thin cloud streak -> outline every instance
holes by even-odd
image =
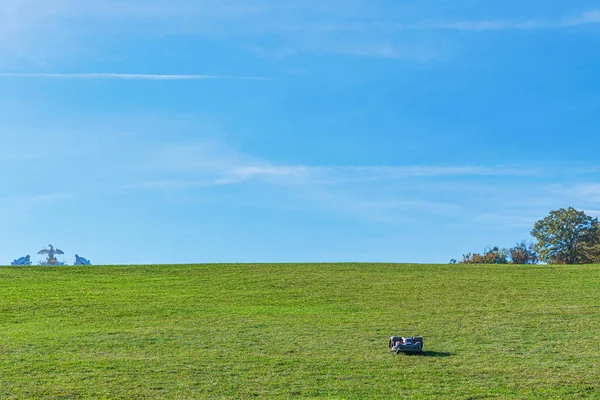
[[[600,24],[600,10],[592,10],[580,14],[574,17],[566,17],[556,20],[542,20],[532,19],[521,21],[493,20],[473,21],[462,21],[431,23],[424,23],[412,25],[404,25],[400,24],[395,26],[395,30],[451,30],[474,31],[513,30],[531,30],[554,29],[561,29],[589,25]]]
[[[122,187],[125,190],[181,190],[185,189],[207,187],[223,185],[227,185],[232,183],[236,183],[239,181],[230,180],[222,178],[223,179],[200,180],[190,181],[172,180],[152,181],[135,184],[126,185]]]
[[[412,23],[404,23],[392,24],[385,22],[377,22],[353,24],[328,24],[294,25],[283,28],[291,32],[337,32],[341,31],[354,32],[368,32],[379,31],[383,32],[396,31],[433,31],[438,30],[461,31],[486,31],[509,30],[529,30],[562,29],[590,25],[600,24],[600,10],[591,10],[571,17],[565,16],[555,20],[545,20],[533,18],[521,20],[479,20],[429,21],[424,21]]]
[[[0,73],[0,77],[47,78],[70,79],[104,79],[127,80],[172,80],[212,80],[216,79],[233,80],[273,80],[273,78],[267,77],[228,76],[198,75],[182,75],[160,74],[137,74],[115,73]]]
[[[354,184],[366,184],[386,181],[390,182],[411,179],[441,178],[470,176],[475,177],[532,177],[540,175],[538,171],[530,169],[503,167],[485,167],[471,166],[443,167],[421,166],[339,166],[317,167],[300,165],[296,166],[253,165],[231,166],[229,161],[223,164],[217,159],[200,165],[191,165],[184,169],[190,173],[209,174],[202,179],[194,180],[182,180],[176,177],[171,179],[148,181],[126,185],[122,188],[129,190],[178,190],[196,187],[203,187],[238,184],[253,180],[264,183],[290,185],[312,186]],[[166,170],[170,169],[170,165],[165,164]]]
[[[368,180],[393,179],[416,177],[472,176],[534,176],[539,174],[538,170],[513,167],[449,166],[422,166],[418,165],[410,166],[300,166],[246,166],[233,169],[232,174],[248,178],[255,176],[279,176],[288,178],[299,177],[311,177],[315,178],[326,177],[345,180],[354,179],[359,181]]]
[[[444,57],[447,51],[445,41],[420,39],[411,41],[404,37],[405,31],[426,32],[473,32],[551,30],[565,29],[600,24],[600,9],[592,9],[578,13],[560,15],[551,20],[535,15],[504,19],[477,20],[467,15],[454,19],[426,14],[409,17],[401,12],[381,11],[365,14],[368,2],[358,1],[343,7],[343,13],[330,13],[327,9],[342,8],[338,1],[326,8],[319,2],[286,2],[282,4],[266,1],[235,1],[224,6],[213,1],[194,2],[183,0],[168,2],[135,0],[123,2],[59,0],[50,6],[41,0],[27,1],[26,13],[23,0],[15,1],[15,5],[0,10],[0,53],[6,53],[5,61],[0,57],[6,68],[23,63],[13,63],[15,56],[43,65],[49,64],[47,59],[65,54],[65,44],[77,44],[90,33],[126,35],[155,35],[158,31],[163,35],[181,35],[237,40],[243,38],[243,45],[257,56],[282,58],[303,53],[316,54],[334,54],[356,57],[407,60],[427,62]],[[190,75],[128,74],[9,74],[0,76],[33,76],[51,78],[177,80],[229,79],[268,80],[273,78]],[[265,37],[276,38],[286,46],[280,48],[266,45],[255,40]],[[83,18],[90,23],[80,32],[73,28],[64,31],[64,27]],[[37,37],[37,30],[44,31],[44,37]],[[113,24],[115,20],[129,22]]]

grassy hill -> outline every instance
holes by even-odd
[[[600,398],[600,266],[513,266],[348,264],[289,264],[281,265],[185,265],[170,266],[0,267],[0,398],[338,398]],[[397,355],[387,350],[390,335],[424,335],[425,353],[421,356]]]

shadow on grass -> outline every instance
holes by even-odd
[[[446,352],[427,351],[423,351],[419,353],[403,353],[409,356],[422,357],[448,357],[453,355],[452,353]]]

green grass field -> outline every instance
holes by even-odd
[[[600,398],[600,266],[511,266],[350,264],[289,264],[281,265],[233,265],[45,267],[0,267],[0,398],[283,398],[379,399],[406,398]],[[423,335],[426,352],[421,356],[390,353],[387,347],[390,335]]]

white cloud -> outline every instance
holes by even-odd
[[[411,165],[407,166],[358,166],[336,167],[328,167],[328,169],[345,171],[352,174],[359,173],[377,174],[386,177],[434,176],[463,176],[467,175],[478,176],[526,176],[535,175],[539,173],[536,169],[528,168],[524,169],[516,166],[499,166],[495,167],[481,166],[438,166],[416,165]]]
[[[407,37],[398,31],[426,31],[445,30],[468,31],[558,29],[595,24],[600,23],[600,10],[592,9],[581,13],[548,20],[532,17],[512,20],[480,20],[472,19],[446,20],[443,15],[436,21],[423,20],[425,12],[419,13],[418,7],[403,6],[390,3],[378,4],[360,0],[351,2],[331,1],[326,3],[308,0],[303,2],[258,0],[250,1],[234,0],[223,2],[208,0],[201,1],[175,0],[167,2],[155,0],[127,0],[121,1],[95,0],[82,1],[70,0],[12,0],[0,4],[0,47],[5,56],[0,62],[8,63],[16,57],[44,65],[51,59],[60,62],[65,54],[92,51],[89,40],[101,33],[108,41],[110,37],[184,35],[209,38],[217,40],[228,39],[236,40],[241,48],[249,49],[256,54],[283,57],[303,53],[335,53],[355,56],[427,61],[438,58],[443,51],[443,39],[423,41],[416,37]]]
[[[382,43],[375,41],[371,43],[367,42],[360,44],[353,43],[351,44],[344,44],[342,43],[325,48],[325,52],[335,53],[361,57],[414,60],[425,62],[438,58],[442,51],[438,46],[431,43],[411,45],[395,43]]]
[[[398,165],[344,166],[278,165],[257,157],[242,153],[216,142],[184,143],[164,146],[153,151],[141,158],[146,159],[144,168],[160,179],[151,179],[128,186],[129,188],[164,189],[188,188],[198,186],[231,184],[252,181],[283,185],[322,186],[354,184],[365,184],[379,182],[401,182],[410,179],[435,179],[458,177],[535,177],[543,172],[538,168],[525,168],[518,166],[505,166],[449,165],[445,166],[423,165]]]
[[[432,178],[465,176],[498,177],[506,176],[519,177],[534,176],[540,173],[537,169],[500,166],[496,167],[470,166],[430,166],[422,165],[392,166],[388,165],[378,166],[280,166],[265,165],[267,166],[248,166],[238,167],[226,172],[242,178],[281,177],[288,183],[295,178],[299,179],[304,183],[309,182],[315,184],[326,184],[360,182],[390,181],[411,178]]]
[[[166,190],[170,191],[213,186],[224,185],[239,182],[234,180],[221,179],[201,180],[176,180],[170,180],[150,181],[124,185],[122,189],[131,190]]]
[[[562,25],[565,26],[576,26],[594,24],[600,24],[600,10],[591,10],[593,11],[588,11],[580,14],[580,15],[573,18],[567,18],[563,20]]]
[[[417,223],[419,217],[425,214],[443,216],[464,229],[470,226],[484,226],[488,229],[504,229],[527,230],[531,224],[551,210],[560,207],[590,208],[590,200],[600,197],[600,187],[592,184],[567,187],[560,183],[567,179],[573,182],[586,175],[589,168],[572,167],[509,165],[490,166],[474,165],[326,165],[322,166],[277,164],[240,152],[212,141],[212,143],[183,143],[163,147],[147,156],[149,172],[146,180],[127,186],[127,190],[139,190],[163,192],[171,198],[177,196],[206,198],[211,187],[244,184],[239,193],[245,193],[242,198],[235,198],[234,202],[260,203],[263,199],[261,193],[278,193],[266,207],[284,207],[318,208],[377,223]],[[229,190],[218,195],[228,197]]]
[[[158,74],[136,74],[114,73],[0,73],[0,77],[44,78],[75,79],[98,79],[137,80],[198,80],[221,79],[261,80],[271,80],[274,78],[262,77],[228,76],[194,75],[180,75]]]
[[[265,167],[257,166],[245,166],[234,168],[231,172],[235,175],[244,178],[249,178],[255,176],[275,176],[290,177],[299,176],[303,177],[307,175],[311,168],[304,166],[269,166]]]
[[[176,202],[182,199],[210,201],[231,201],[237,205],[249,204],[253,206],[319,210],[375,223],[414,224],[424,215],[441,216],[460,226],[484,226],[493,229],[525,229],[537,218],[543,217],[550,209],[572,206],[592,210],[600,199],[600,184],[592,182],[567,186],[560,182],[577,182],[578,177],[586,177],[590,168],[559,166],[536,167],[521,165],[484,166],[480,165],[305,165],[279,164],[240,152],[217,141],[189,142],[185,140],[175,144],[165,144],[164,140],[155,141],[136,128],[137,135],[119,135],[132,130],[113,127],[107,132],[102,129],[83,137],[76,128],[60,136],[43,133],[27,136],[26,141],[43,141],[44,147],[49,143],[76,153],[93,146],[84,158],[61,157],[48,168],[41,161],[33,168],[26,186],[36,184],[35,173],[59,177],[62,187],[75,187],[78,196],[128,196],[136,192],[152,192]],[[41,210],[70,198],[64,193],[53,193],[36,196],[28,196],[23,182],[15,182],[6,175],[4,184],[8,187],[17,185],[23,193],[19,198],[5,199],[6,209],[16,210],[24,218],[29,218]]]
[[[577,197],[585,201],[590,202],[596,202],[600,201],[600,184],[590,183],[592,184],[585,184],[577,185],[567,190]]]
[[[220,184],[227,184],[246,181],[253,179],[275,181],[289,185],[294,183],[320,185],[377,182],[382,181],[396,181],[414,178],[433,178],[471,176],[478,177],[523,177],[534,176],[539,173],[530,169],[506,167],[454,166],[338,166],[277,166],[266,163],[259,165],[244,165],[243,161],[221,160],[217,158],[207,159],[199,157],[186,160],[186,168],[181,169],[182,165],[172,165],[164,164],[167,170],[190,173],[207,174],[216,178],[206,181],[193,181],[190,185]],[[169,181],[159,181],[155,183],[144,184],[145,188],[180,187],[189,187],[190,183]]]
[[[479,21],[471,20],[455,21],[431,23],[424,23],[401,25],[403,24],[396,25],[396,30],[454,30],[479,31],[502,30],[530,30],[553,29],[560,29],[587,25],[600,24],[600,10],[591,10],[575,16],[567,16],[554,20],[532,19],[527,19],[519,21],[501,20],[483,20]]]
[[[305,181],[329,183],[335,182],[391,180],[414,177],[440,177],[463,176],[499,177],[506,176],[519,177],[536,176],[543,173],[543,169],[515,165],[503,166],[451,165],[442,166],[428,165],[374,165],[360,166],[342,165],[338,166],[276,165],[268,161],[240,152],[216,142],[170,145],[162,148],[150,156],[152,166],[166,170],[196,173],[211,173],[217,176],[233,177],[241,179],[260,178],[275,178],[280,177],[288,181],[295,178]]]

